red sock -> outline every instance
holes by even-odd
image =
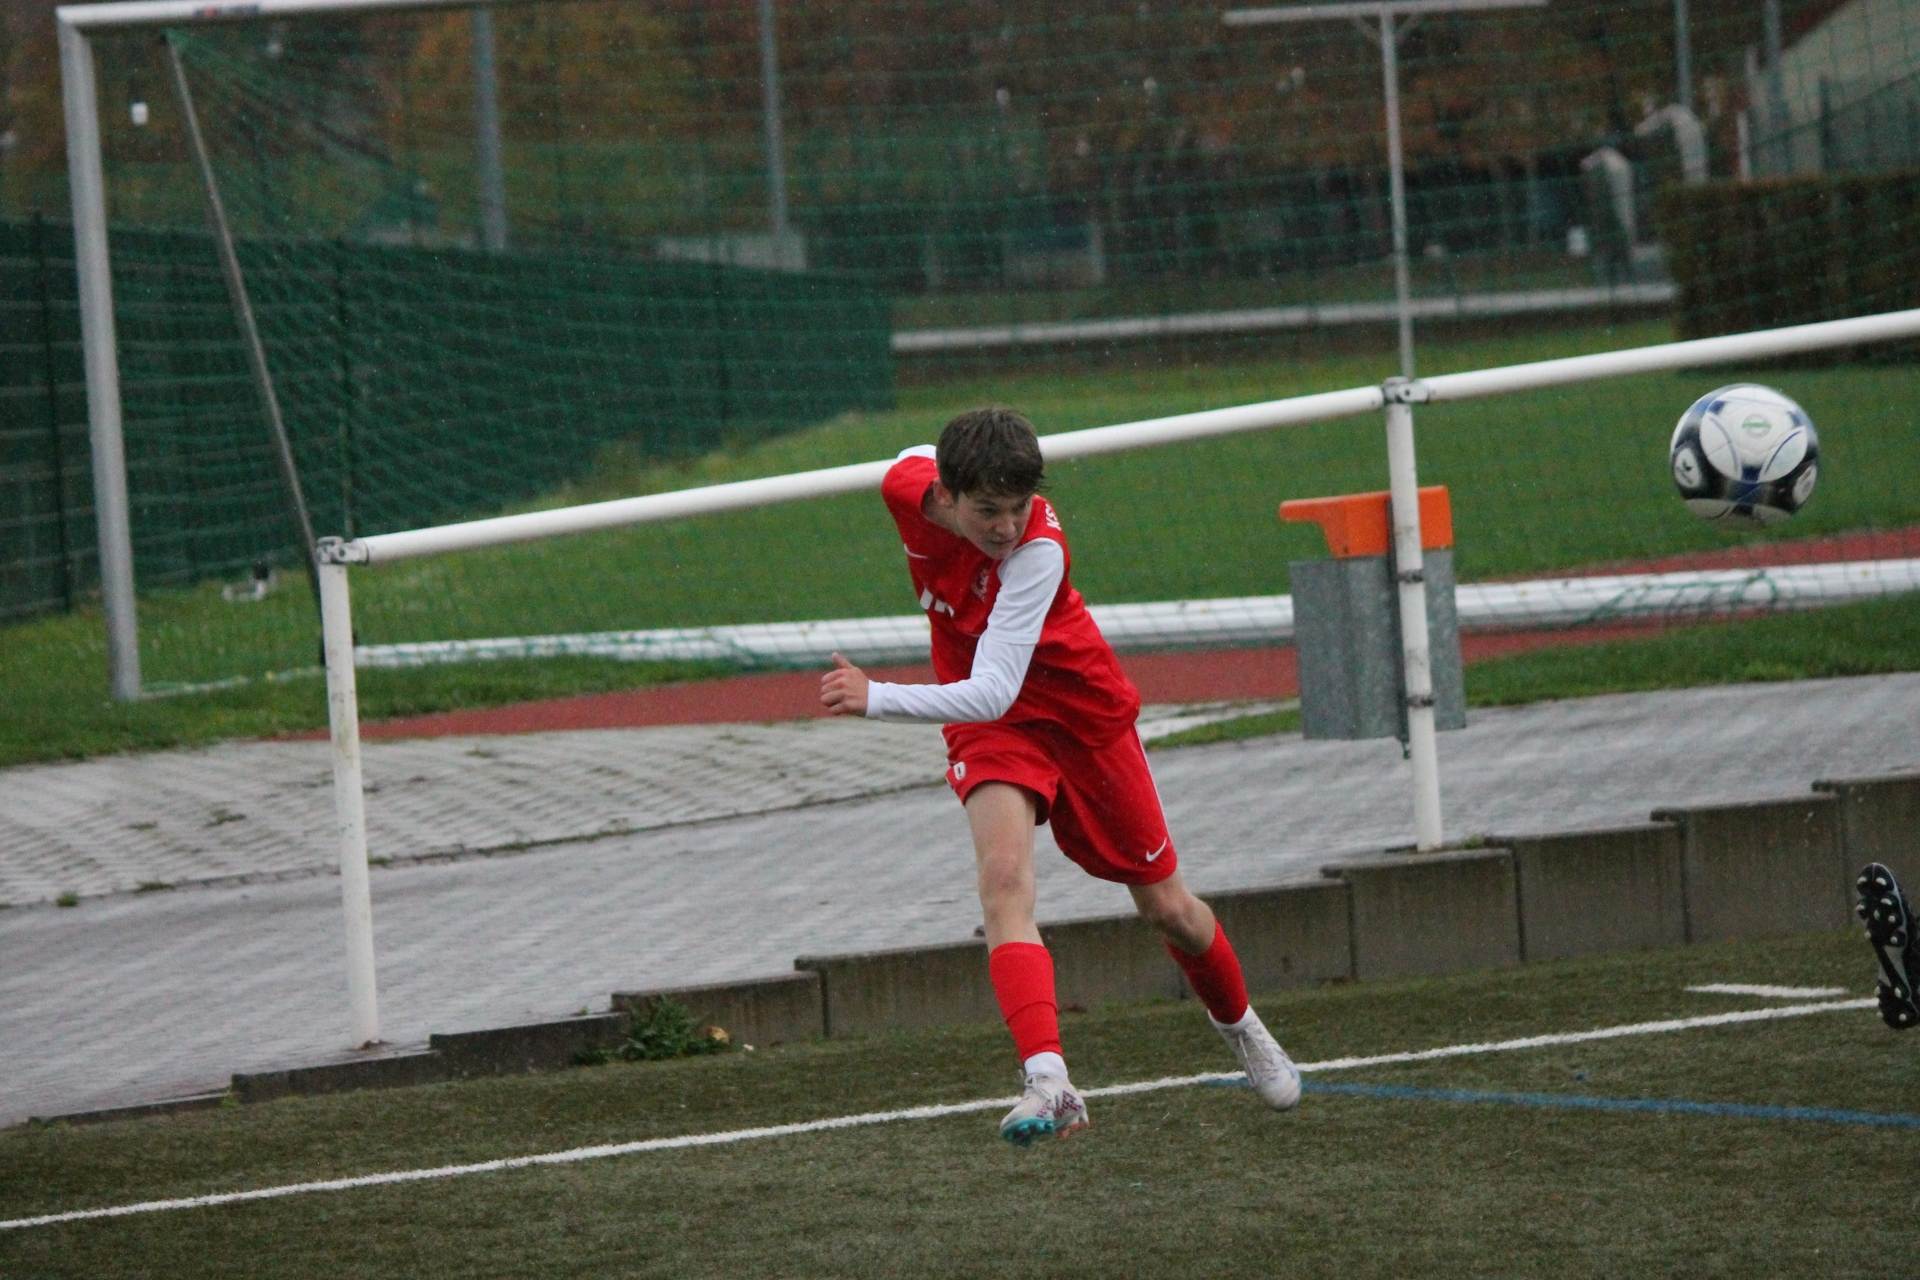
[[[1059,1034],[1053,963],[1045,947],[1037,943],[1009,942],[992,949],[989,960],[990,979],[1022,1062],[1042,1052],[1062,1053]]]
[[[1217,1023],[1235,1023],[1245,1016],[1249,1006],[1242,969],[1222,927],[1216,922],[1216,933],[1208,949],[1199,955],[1189,954],[1168,941],[1167,950],[1185,974],[1194,991]]]

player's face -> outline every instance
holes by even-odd
[[[1030,519],[1033,495],[1014,497],[998,494],[963,494],[956,499],[952,511],[959,533],[991,559],[1002,560],[1014,550]]]

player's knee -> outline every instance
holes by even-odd
[[[998,901],[1022,896],[1032,893],[1033,878],[1030,869],[1018,858],[996,859],[982,858],[978,870],[979,891],[983,901]]]
[[[1175,889],[1158,887],[1135,893],[1136,906],[1141,917],[1156,930],[1186,950],[1192,950],[1196,940],[1210,939],[1212,934],[1212,919],[1210,911],[1199,899],[1183,888]]]
[[[1161,933],[1171,935],[1181,929],[1185,914],[1179,903],[1159,897],[1138,901],[1139,914],[1146,922]]]

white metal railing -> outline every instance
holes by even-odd
[[[1413,417],[1415,404],[1478,398],[1615,377],[1920,336],[1920,309],[1412,380],[1393,377],[1382,384],[1041,437],[1043,454],[1056,461],[1385,411],[1397,574],[1417,848],[1436,849],[1443,840],[1414,452]],[[350,540],[322,539],[318,550],[338,829],[349,957],[350,1023],[355,1044],[379,1039],[348,576],[353,564],[374,564],[877,488],[891,462],[867,463]]]

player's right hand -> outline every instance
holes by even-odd
[[[836,651],[831,657],[836,667],[822,677],[820,699],[830,716],[865,716],[867,710],[869,680],[865,673]]]

